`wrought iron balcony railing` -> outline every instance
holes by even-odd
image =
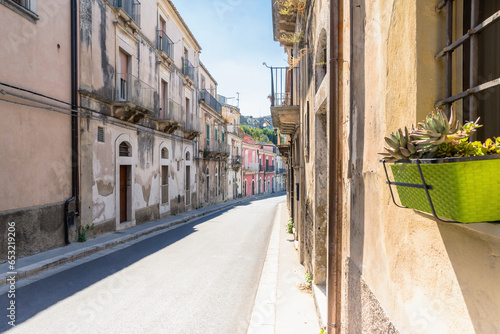
[[[258,171],[259,169],[259,164],[257,163],[245,163],[243,169],[246,170],[253,170]]]
[[[286,174],[286,168],[279,168],[278,170],[278,174]]]
[[[140,25],[141,13],[141,5],[139,1],[137,0],[114,0],[114,5],[115,7],[123,9],[136,24]]]
[[[262,172],[274,172],[274,165],[269,166],[261,165],[259,169],[261,173]]]
[[[206,103],[213,109],[218,113],[221,114],[222,112],[222,106],[216,98],[209,93],[206,89],[202,89],[200,92],[199,100],[204,102]]]
[[[154,88],[138,78],[128,73],[117,73],[117,87],[115,95],[115,101],[124,102],[129,102],[146,109],[150,110],[154,110]]]
[[[192,80],[194,81],[195,76],[194,73],[194,67],[190,62],[190,61],[183,57],[182,59],[183,65],[182,70],[182,74],[188,77]]]
[[[242,165],[242,157],[240,156],[233,156],[233,158],[231,160],[231,164],[234,165]]]
[[[158,30],[158,48],[159,50],[164,52],[172,59],[174,59],[174,44],[171,39],[167,36],[165,32],[161,30]]]
[[[184,124],[184,128],[187,130],[194,131],[200,133],[202,132],[202,121],[200,117],[196,115],[192,114],[190,114],[185,116],[186,120]]]
[[[299,67],[292,68],[284,67],[271,67],[271,93],[270,98],[272,107],[293,106],[298,106],[299,104],[298,97],[299,99]]]
[[[182,106],[171,99],[169,99],[168,104],[168,110],[162,111],[160,114],[160,118],[174,121],[179,124],[184,125],[185,121],[184,116],[183,118],[184,110]]]

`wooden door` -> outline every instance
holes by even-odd
[[[186,205],[190,205],[191,204],[190,191],[190,166],[186,166],[185,188],[186,192]]]
[[[119,196],[120,196],[119,200],[120,210],[120,223],[127,221],[127,190],[128,166],[121,165],[120,168],[120,191]]]

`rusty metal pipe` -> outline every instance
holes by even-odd
[[[330,0],[330,39],[329,43],[330,55],[329,61],[330,71],[330,99],[329,112],[330,116],[329,129],[329,180],[328,237],[327,252],[328,256],[327,267],[327,333],[341,333],[341,299],[342,277],[342,204],[341,151],[340,153],[342,135],[340,114],[341,106],[341,89],[342,84],[341,77],[343,62],[342,42],[343,34],[343,2],[338,0]]]

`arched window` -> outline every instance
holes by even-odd
[[[119,148],[119,156],[126,157],[130,157],[132,156],[131,151],[131,145],[127,142],[123,141],[125,142],[120,143]]]
[[[190,161],[190,152],[188,152],[190,151],[186,152],[186,161]]]
[[[162,148],[161,153],[161,158],[164,159],[169,159],[169,152],[167,148]]]

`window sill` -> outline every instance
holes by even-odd
[[[38,19],[39,21],[39,16],[35,13],[28,9],[12,1],[8,0],[0,0],[0,4],[2,4],[9,8],[33,23],[37,23]]]

